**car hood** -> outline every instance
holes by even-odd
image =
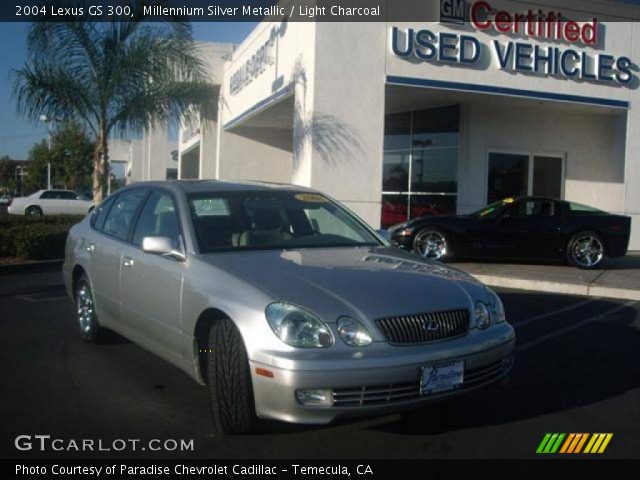
[[[483,285],[465,273],[436,262],[431,262],[390,247],[369,247],[365,248],[345,248],[227,252],[203,255],[202,259],[208,263],[238,277],[270,294],[274,301],[283,301],[302,306],[313,311],[329,322],[335,322],[340,315],[350,315],[363,320],[368,320],[390,316],[415,314],[436,311],[471,308],[474,299],[487,300],[487,292]]]

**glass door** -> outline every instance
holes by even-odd
[[[529,163],[529,154],[521,154],[490,152],[489,157],[488,185],[487,194],[487,203],[489,204],[507,197],[527,195],[528,191]]]
[[[560,155],[549,155],[526,153],[489,152],[488,159],[488,171],[487,204],[509,197],[530,195],[563,199],[564,165],[564,157]]]
[[[562,198],[563,170],[564,158],[555,156],[545,156],[533,155],[533,179],[531,192],[533,196],[538,196],[556,198]]]

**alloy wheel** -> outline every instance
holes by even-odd
[[[80,329],[83,334],[88,335],[93,327],[94,323],[94,305],[90,287],[84,282],[78,290],[77,297],[77,313]]]
[[[415,247],[416,253],[425,258],[434,259],[440,259],[446,255],[447,251],[447,247],[446,240],[440,232],[431,230],[427,230],[418,234],[415,241]]]
[[[600,263],[604,256],[604,247],[600,239],[594,235],[590,234],[587,234],[576,237],[572,243],[570,254],[577,265],[588,268],[592,267]]]

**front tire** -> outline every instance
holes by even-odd
[[[83,340],[89,343],[98,343],[104,335],[103,330],[100,326],[95,311],[95,304],[91,286],[86,275],[82,274],[76,283],[75,292],[76,313],[80,335]]]
[[[215,322],[210,329],[208,343],[208,365],[207,372],[211,406],[214,424],[217,432],[223,434],[245,434],[250,432],[255,425],[257,418],[255,414],[255,409],[249,362],[243,340],[234,323],[229,319],[223,319]]]
[[[418,232],[415,237],[413,243],[413,251],[421,257],[434,260],[443,260],[451,256],[448,239],[446,234],[442,229],[435,227],[426,227]]]
[[[598,233],[590,231],[585,231],[574,234],[568,243],[566,254],[568,262],[572,265],[580,269],[594,269],[600,267],[604,262],[606,258],[606,252],[604,242]]]

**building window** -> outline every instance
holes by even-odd
[[[565,154],[551,155],[539,155],[531,152],[517,153],[490,151],[488,155],[488,170],[487,203],[491,203],[509,197],[531,195],[563,199],[564,172]]]
[[[459,106],[450,106],[390,114],[385,116],[385,127],[383,169],[383,191],[381,224],[383,228],[420,216],[455,213],[457,201],[457,182],[459,127]]]

